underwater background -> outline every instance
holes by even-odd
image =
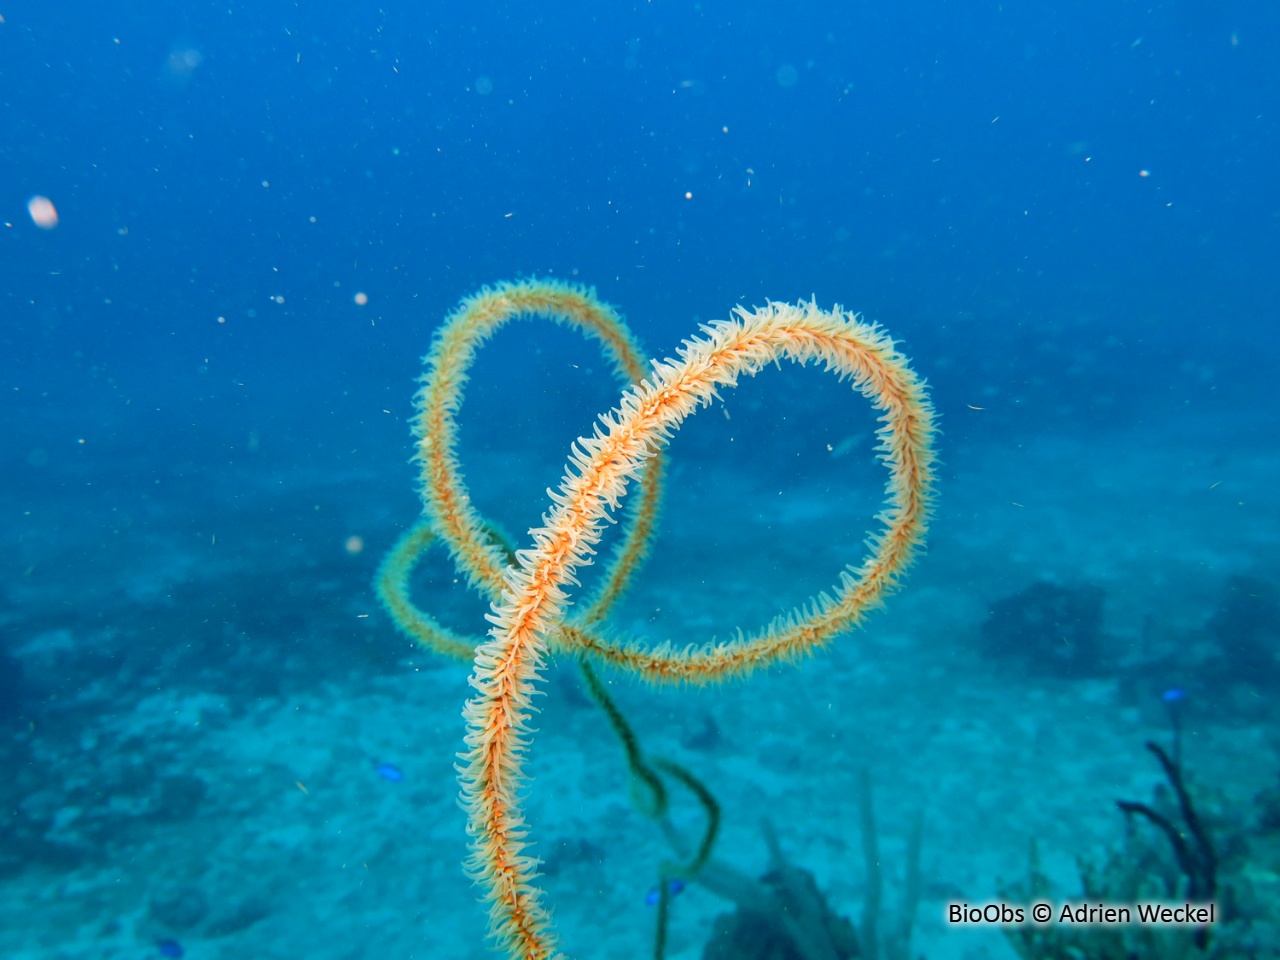
[[[480,958],[495,955],[463,859],[468,848],[455,773],[469,669],[421,650],[396,631],[371,588],[380,558],[421,512],[409,425],[423,354],[457,302],[488,283],[535,276],[588,285],[621,311],[649,357],[664,357],[735,306],[814,298],[884,326],[928,383],[939,416],[937,504],[926,550],[884,610],[813,658],[711,688],[656,688],[604,674],[643,748],[695,771],[722,809],[716,859],[754,885],[736,900],[689,876],[671,903],[668,958],[1280,957],[1280,395],[1280,177],[1280,7],[1260,0],[1084,2],[361,4],[128,3],[0,4],[0,768],[0,955],[9,958]],[[751,630],[824,590],[861,557],[885,488],[869,405],[818,369],[784,367],[742,383],[676,434],[653,552],[609,622],[617,634],[693,645]],[[526,804],[553,916],[571,957],[653,957],[655,885],[670,847],[635,802],[623,750],[568,662],[552,662],[539,700]],[[536,320],[501,330],[477,360],[462,411],[460,461],[478,506],[524,547],[578,438],[620,393],[595,345]],[[1174,902],[1213,899],[1215,926],[951,923],[950,905]],[[487,609],[438,551],[413,581],[416,601],[456,630],[481,637]],[[672,818],[694,830],[704,811],[681,793]],[[803,937],[777,917],[806,917]]]

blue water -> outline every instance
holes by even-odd
[[[717,691],[618,689],[648,748],[696,766],[725,804],[724,860],[754,878],[770,864],[758,816],[772,807],[784,850],[855,923],[866,899],[853,771],[872,768],[887,847],[900,863],[909,809],[926,809],[925,894],[916,915],[918,951],[932,957],[1013,956],[999,930],[960,931],[941,920],[945,902],[995,898],[1022,870],[1034,835],[1063,900],[1080,893],[1073,863],[1123,839],[1115,798],[1148,799],[1161,774],[1142,743],[1174,736],[1161,693],[1186,688],[1185,761],[1192,782],[1218,790],[1223,846],[1277,843],[1276,789],[1280,542],[1276,303],[1280,301],[1280,7],[1254,0],[1052,5],[1019,3],[679,4],[19,4],[0,9],[0,524],[0,725],[0,952],[12,957],[142,957],[171,940],[189,957],[487,956],[482,912],[459,866],[467,848],[452,775],[467,673],[409,648],[378,609],[369,585],[379,557],[418,513],[407,421],[430,334],[462,297],[497,280],[541,276],[593,285],[658,357],[737,305],[814,297],[885,325],[929,383],[941,421],[939,501],[928,552],[884,614],[813,662]],[[830,585],[859,556],[882,490],[864,405],[815,371],[766,371],[689,424],[674,441],[669,495],[652,560],[615,618],[618,631],[687,643],[752,628]],[[553,673],[530,795],[555,910],[572,956],[648,956],[662,834],[634,812],[618,748],[563,666]],[[462,460],[478,504],[518,538],[538,521],[572,442],[618,394],[592,347],[544,324],[503,331],[478,363],[463,414]],[[1097,649],[1086,664],[1001,643],[1000,604],[1013,598],[1027,632],[1054,615],[1078,624]],[[481,635],[485,607],[435,554],[424,563],[419,599],[458,629]],[[673,906],[672,958],[699,958],[728,903],[693,883]],[[35,196],[52,202],[58,223],[42,229],[27,209]],[[1062,592],[1057,614],[1033,605],[1037,583]],[[1253,934],[1274,957],[1280,935],[1260,925]]]

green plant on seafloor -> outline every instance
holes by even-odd
[[[924,826],[923,810],[912,817],[902,866],[898,911],[885,910],[885,872],[879,846],[879,833],[873,805],[870,773],[865,769],[860,772],[856,790],[860,819],[865,890],[859,926],[835,911],[819,887],[814,875],[790,862],[769,820],[762,824],[769,855],[768,869],[757,879],[714,857],[706,861],[694,881],[701,887],[736,906],[735,913],[718,915],[701,960],[910,960],[911,939],[923,887],[920,865]],[[688,845],[668,825],[664,825],[671,845],[679,852]]]

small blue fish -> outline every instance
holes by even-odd
[[[684,890],[685,886],[683,881],[677,878],[673,878],[668,881],[668,894],[669,898],[674,897]],[[659,900],[659,889],[655,886],[647,895],[645,901],[647,906],[653,906],[657,904]]]
[[[381,763],[376,766],[376,772],[385,779],[392,782],[400,782],[404,780],[404,773],[395,765],[388,763]]]
[[[1183,689],[1174,687],[1167,690],[1162,694],[1162,700],[1167,704],[1173,704],[1183,700],[1187,697]]]
[[[161,956],[168,958],[180,958],[184,956],[185,952],[183,948],[179,942],[170,938],[166,938],[157,941],[157,947]]]

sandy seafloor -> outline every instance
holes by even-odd
[[[467,669],[420,654],[394,633],[367,586],[378,555],[413,514],[409,469],[398,462],[320,471],[246,460],[209,478],[195,471],[166,479],[169,495],[117,497],[131,482],[128,462],[72,500],[62,488],[4,493],[9,539],[20,541],[9,584],[11,632],[30,681],[57,690],[2,748],[14,778],[4,799],[45,820],[44,834],[9,855],[0,883],[0,956],[16,960],[158,957],[157,939],[175,937],[191,960],[489,957],[483,912],[460,867],[466,844],[453,773]],[[915,919],[914,953],[932,958],[1012,957],[998,930],[948,927],[942,917],[947,900],[983,901],[1024,875],[1032,837],[1063,897],[1078,893],[1074,858],[1094,856],[1123,834],[1116,798],[1147,799],[1161,776],[1142,743],[1169,737],[1159,693],[1170,683],[1188,684],[1186,762],[1190,776],[1246,806],[1280,771],[1276,697],[1243,684],[1201,697],[1190,678],[1124,663],[1145,634],[1161,654],[1199,645],[1228,575],[1280,573],[1280,515],[1274,495],[1280,452],[1250,440],[1251,424],[1187,423],[1083,437],[1040,435],[1007,444],[943,444],[939,507],[927,553],[887,608],[813,660],[719,688],[654,691],[615,677],[618,699],[650,751],[676,757],[706,779],[725,809],[719,858],[755,874],[767,864],[760,819],[768,816],[793,862],[813,872],[834,909],[858,920],[864,881],[855,786],[863,766],[872,773],[890,913],[897,907],[904,840],[913,813],[923,808],[925,897]],[[832,581],[869,526],[871,498],[837,496],[822,477],[782,487],[729,462],[692,467],[677,445],[659,543],[616,620],[624,629],[694,639],[755,625]],[[631,809],[622,756],[596,709],[579,696],[571,667],[552,667],[532,756],[528,806],[540,852],[559,861],[545,888],[568,954],[585,958],[648,957],[653,911],[643,903],[664,850],[657,829]],[[1117,661],[1099,676],[1064,680],[984,657],[977,637],[991,602],[1043,579],[1105,588],[1105,634]],[[694,884],[674,902],[672,960],[699,958],[713,917],[730,907]],[[493,476],[491,498],[525,478],[495,461],[468,465],[469,476]],[[479,614],[451,589],[441,603],[456,623]],[[711,745],[693,737],[711,717],[720,735]],[[377,763],[398,765],[403,782],[381,778]],[[364,537],[363,553],[343,552],[348,535]]]

